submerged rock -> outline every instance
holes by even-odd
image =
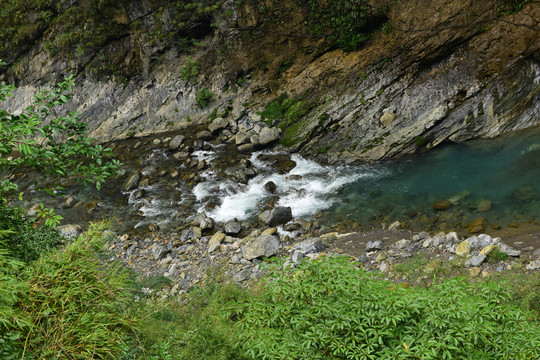
[[[452,202],[447,199],[443,199],[445,200],[440,200],[435,202],[433,205],[433,209],[436,211],[444,211],[448,209],[453,205]]]

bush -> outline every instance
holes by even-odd
[[[1,319],[9,319],[0,322],[1,329],[0,336],[5,341],[0,345],[4,355],[3,359],[15,358],[20,359],[104,359],[113,358],[122,352],[127,333],[132,331],[135,320],[125,309],[130,302],[131,295],[128,289],[130,282],[126,273],[116,266],[105,264],[95,256],[102,250],[104,227],[100,225],[91,227],[88,232],[63,249],[44,256],[32,265],[18,278],[15,270],[22,271],[19,264],[10,265],[12,269],[5,269],[6,252],[0,252],[1,267],[0,298]],[[4,288],[6,278],[7,284],[12,283],[9,288]]]
[[[201,109],[206,107],[210,103],[214,96],[214,95],[210,89],[206,88],[202,88],[197,91],[196,96],[196,102],[197,104]]]
[[[461,279],[452,279],[428,288],[403,288],[355,266],[342,256],[304,263],[295,270],[284,272],[281,266],[272,266],[265,291],[260,295],[231,307],[230,316],[238,319],[237,329],[240,333],[240,343],[251,358],[256,359],[533,359],[540,355],[540,325],[527,321],[523,312],[509,304],[510,293],[497,284],[472,285]]]
[[[195,59],[188,58],[184,64],[181,70],[180,76],[182,80],[187,81],[192,81],[198,76],[199,72],[199,65],[197,60]]]

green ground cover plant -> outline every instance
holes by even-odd
[[[282,265],[269,268],[269,279],[264,292],[232,307],[229,315],[236,319],[241,344],[252,359],[534,359],[540,355],[540,325],[527,321],[526,314],[510,303],[511,294],[499,284],[487,283],[473,285],[462,279],[452,279],[436,284],[429,288],[402,288],[356,266],[343,257],[334,257],[305,263],[293,271],[280,271]]]

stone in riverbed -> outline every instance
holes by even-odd
[[[185,138],[183,135],[177,135],[171,140],[168,146],[170,150],[177,150],[181,145]]]
[[[277,187],[274,182],[270,181],[268,181],[268,182],[264,184],[263,188],[268,192],[272,194],[276,193]]]
[[[277,254],[279,250],[280,241],[278,237],[273,235],[265,234],[253,239],[248,241],[245,245],[243,249],[243,255],[245,259],[250,260],[260,257],[269,257]]]
[[[517,257],[521,255],[521,251],[517,250],[506,244],[502,243],[501,242],[498,246],[499,251],[505,253],[509,256]]]
[[[479,202],[477,206],[477,211],[480,212],[485,212],[489,211],[492,207],[492,202],[489,200],[483,200]]]
[[[215,224],[215,222],[212,218],[208,217],[204,212],[200,214],[192,221],[192,223],[191,224],[198,227],[202,230],[208,229],[212,229]]]
[[[468,232],[472,234],[477,233],[479,233],[485,230],[486,224],[487,223],[485,218],[481,217],[474,220],[469,224],[468,228]]]
[[[196,135],[196,139],[199,140],[208,140],[212,138],[212,135],[210,131],[203,130],[203,131],[198,132]]]
[[[127,178],[122,187],[122,191],[129,191],[137,187],[138,184],[140,179],[140,175],[138,173],[134,173]]]
[[[73,238],[81,234],[83,231],[82,227],[79,225],[72,224],[68,224],[68,225],[59,226],[57,229],[62,237],[69,239]]]
[[[273,227],[274,226],[285,223],[292,220],[292,209],[289,207],[276,206],[273,209],[265,211],[260,214],[260,219],[268,225]]]
[[[464,263],[464,266],[467,267],[477,267],[481,265],[485,259],[487,257],[484,255],[476,255],[478,256],[473,256]]]
[[[222,129],[226,128],[228,124],[228,120],[221,117],[217,117],[217,118],[213,120],[213,121],[209,126],[208,128],[210,132],[214,133],[221,129]]]
[[[444,211],[448,209],[452,206],[452,202],[446,199],[442,200],[440,200],[435,202],[433,205],[433,209],[436,211]]]
[[[241,230],[241,226],[239,222],[235,219],[228,221],[224,226],[224,230],[226,234],[238,234]]]

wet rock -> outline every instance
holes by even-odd
[[[248,143],[250,139],[249,138],[247,134],[248,133],[238,132],[235,136],[235,141],[236,145],[240,145]]]
[[[292,223],[286,224],[283,228],[284,230],[288,232],[293,232],[298,230],[302,228],[302,226],[300,223],[294,222],[296,223]]]
[[[457,245],[455,252],[457,256],[463,257],[467,257],[470,253],[471,245],[469,241],[466,240],[461,242]]]
[[[214,234],[210,240],[208,246],[208,253],[210,253],[217,249],[221,244],[225,238],[226,236],[225,234],[221,232],[218,232]]]
[[[383,242],[380,240],[375,240],[373,241],[369,241],[366,245],[366,252],[370,251],[381,250],[383,249]]]
[[[140,175],[138,173],[134,173],[127,178],[123,184],[121,189],[123,192],[132,190],[137,187],[138,184],[140,179]]]
[[[399,221],[395,221],[395,222],[391,224],[388,228],[388,230],[395,231],[401,229],[401,223]]]
[[[84,205],[88,214],[90,215],[91,214],[94,212],[98,205],[97,201],[90,201]]]
[[[133,194],[133,199],[137,200],[145,196],[146,194],[146,190],[142,189],[137,189]]]
[[[474,220],[468,225],[468,232],[472,234],[477,233],[479,233],[485,230],[486,224],[487,223],[485,218],[481,217]]]
[[[274,127],[270,128],[269,128],[264,127],[261,131],[259,135],[259,141],[261,145],[266,145],[271,143],[279,139],[279,129]]]
[[[264,212],[260,214],[260,219],[268,225],[270,226],[274,226],[285,223],[292,220],[292,208],[288,207],[277,206],[272,209]]]
[[[185,139],[185,136],[181,135],[177,135],[171,140],[168,146],[170,150],[177,150],[182,144]]]
[[[224,230],[226,234],[238,234],[241,230],[241,224],[236,220],[238,219],[234,219],[229,221],[224,225]]]
[[[269,257],[277,254],[279,249],[280,242],[278,237],[273,235],[265,234],[247,242],[244,246],[243,251],[243,255],[245,259],[250,260],[261,257]]]
[[[246,153],[252,152],[254,149],[254,145],[250,143],[248,144],[244,144],[239,146],[238,149],[239,152]]]
[[[218,117],[212,121],[208,128],[211,133],[215,133],[220,130],[226,128],[228,124],[228,120],[221,117]]]
[[[268,192],[272,194],[276,193],[277,187],[274,182],[270,181],[268,181],[268,182],[264,184],[263,188]]]
[[[212,135],[210,131],[205,130],[198,132],[195,136],[197,140],[208,140],[212,138]]]
[[[63,237],[67,239],[71,239],[80,235],[83,231],[82,227],[80,225],[72,224],[67,224],[69,225],[65,225],[57,227],[58,232],[59,232],[61,237]]]
[[[476,210],[479,212],[486,212],[492,209],[492,202],[489,200],[483,200],[478,203],[477,208]]]
[[[199,227],[202,230],[210,229],[214,228],[215,224],[215,221],[211,218],[206,215],[204,212],[200,214],[192,221],[191,225]]]
[[[296,167],[296,162],[290,159],[290,155],[284,154],[260,154],[258,157],[259,160],[266,162],[274,168],[280,174],[285,174],[289,172]]]
[[[74,206],[76,202],[76,199],[72,196],[70,195],[66,197],[62,203],[62,208],[66,209],[70,208]]]
[[[433,205],[433,209],[436,211],[444,211],[448,209],[452,206],[452,202],[446,199],[442,200],[440,200],[435,202]]]

